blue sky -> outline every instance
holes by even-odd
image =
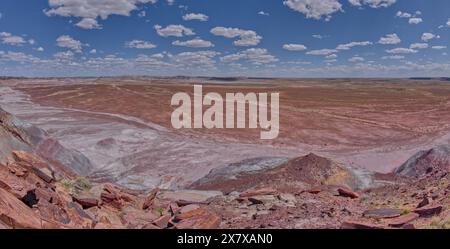
[[[387,77],[450,76],[450,60],[448,47],[450,43],[450,1],[446,0],[229,0],[8,0],[1,0],[0,7],[0,75],[29,76],[71,76],[158,75],[162,76],[183,75],[279,77]]]

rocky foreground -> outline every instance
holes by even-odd
[[[205,229],[224,228],[450,228],[450,147],[444,146],[418,153],[391,174],[358,173],[331,160],[312,154],[282,162],[278,167],[262,167],[255,170],[242,170],[243,165],[236,164],[226,171],[213,171],[206,177],[192,184],[189,190],[174,191],[155,189],[147,192],[133,191],[111,183],[93,182],[78,175],[89,167],[89,161],[77,152],[66,149],[53,140],[42,130],[21,122],[6,112],[0,111],[0,228],[80,228],[93,229],[116,228],[146,229],[185,228]],[[371,188],[361,188],[367,180],[371,181]]]

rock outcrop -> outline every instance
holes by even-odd
[[[75,150],[68,149],[63,146],[56,140],[50,137],[44,130],[18,119],[9,113],[0,108],[0,162],[6,162],[7,159],[11,154],[13,150],[20,150],[34,153],[38,155],[49,162],[52,167],[66,167],[66,170],[70,170],[77,174],[85,176],[92,170],[92,166],[89,160],[79,152]]]
[[[433,173],[440,172],[450,172],[450,145],[444,145],[425,151],[419,152],[413,156],[397,169],[395,170],[395,174],[406,177],[420,177],[428,175]]]
[[[341,165],[331,160],[311,153],[308,155],[290,160],[275,167],[268,167],[255,171],[241,171],[234,169],[236,166],[232,164],[232,171],[237,173],[232,177],[225,176],[225,174],[217,174],[217,172],[212,172],[203,179],[193,184],[192,188],[204,190],[219,190],[224,192],[241,191],[252,188],[259,187],[290,188],[310,186],[332,185],[343,186],[351,188],[357,188],[359,184],[358,179],[352,172]]]

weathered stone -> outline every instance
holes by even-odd
[[[277,193],[277,190],[272,188],[260,188],[262,189],[250,190],[246,191],[240,194],[239,196],[242,197],[250,197],[262,195],[273,195]]]
[[[441,213],[441,212],[443,208],[441,205],[430,205],[420,208],[414,210],[414,212],[418,214],[422,217],[427,217],[435,215]]]
[[[206,213],[206,211],[205,209],[200,207],[199,205],[192,204],[183,207],[178,211],[174,218],[174,220],[181,220],[185,219],[190,218],[196,215],[201,215],[205,213]]]
[[[207,212],[207,213],[187,219],[182,220],[178,223],[175,226],[176,229],[216,229],[220,226],[221,220],[221,218],[217,215],[210,212]]]
[[[419,215],[415,213],[411,213],[407,214],[391,220],[388,221],[389,226],[394,227],[403,227],[404,225],[409,223],[419,218]]]
[[[309,193],[312,194],[319,194],[322,190],[319,188],[315,188],[305,191]]]
[[[418,204],[416,208],[421,208],[425,206],[430,204],[432,201],[431,202],[430,198],[426,197],[424,197],[422,201]]]
[[[71,221],[70,224],[72,227],[88,229],[93,228],[94,224],[93,220],[82,208],[78,203],[71,202],[73,203],[68,203],[66,209],[65,209]]]
[[[159,191],[159,189],[155,189],[153,190],[148,194],[144,200],[143,207],[141,208],[145,210],[149,208],[150,208],[153,203],[153,202]]]
[[[171,219],[171,215],[167,214],[165,215],[164,215],[154,221],[153,224],[154,225],[160,228],[167,228],[170,220]]]
[[[26,181],[22,178],[20,178],[13,174],[7,169],[3,167],[0,167],[0,188],[4,189],[13,194],[18,198],[20,199],[24,197],[27,193],[27,192],[32,190],[36,187]]]
[[[341,224],[341,228],[344,229],[383,229],[383,227],[379,225],[371,223],[366,222],[352,221],[345,221]]]
[[[0,221],[12,228],[32,228],[34,229],[41,228],[41,222],[39,216],[30,208],[11,194],[5,190],[0,188]]]
[[[353,198],[351,199],[359,198],[359,194],[358,193],[346,188],[339,188],[338,191],[339,195],[344,197]]]
[[[48,183],[50,183],[54,181],[53,173],[50,169],[46,168],[33,168],[33,172],[39,177],[43,180]]]
[[[403,210],[399,209],[383,208],[381,209],[366,210],[363,214],[364,217],[380,219],[383,218],[395,218],[401,216],[403,212]]]
[[[39,188],[38,188],[34,191],[37,199],[39,200],[37,201],[43,201],[52,202],[52,200],[55,194],[54,192],[47,188],[43,188],[41,187]]]
[[[84,197],[73,197],[73,200],[78,203],[84,208],[82,209],[88,209],[93,207],[98,206],[99,202],[98,200],[94,198]]]
[[[49,223],[54,223],[59,224],[56,226],[64,225],[68,225],[71,221],[68,214],[67,214],[65,210],[44,200],[40,200],[36,206],[37,211],[38,210],[40,215],[42,219],[46,220],[49,224],[47,225],[52,225]]]
[[[143,210],[131,207],[126,207],[122,212],[121,219],[122,217],[122,223],[126,224],[128,228],[139,228],[147,224],[151,223],[158,218],[156,215],[151,212],[147,212]]]

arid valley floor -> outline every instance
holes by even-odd
[[[10,227],[159,228],[371,228],[400,227],[413,228],[450,227],[450,207],[450,82],[438,79],[312,79],[308,80],[286,79],[234,79],[125,77],[120,78],[0,79],[0,107],[4,110],[0,146],[0,161],[9,171],[2,169],[0,176],[1,201],[18,199],[23,211],[37,220],[25,219],[0,204],[1,219],[0,226]],[[192,92],[194,84],[203,84],[204,92],[280,92],[280,136],[274,140],[259,140],[259,130],[243,129],[207,129],[173,130],[170,121],[172,95],[178,92]],[[52,177],[40,185],[17,172],[17,167],[33,167],[37,161],[49,165]],[[45,188],[43,196],[62,195],[67,202],[58,206],[51,197],[44,208],[36,189]],[[50,206],[64,211],[69,218],[49,217]],[[89,188],[77,188],[76,174],[89,181]],[[70,173],[57,177],[56,166],[69,168]],[[22,127],[7,123],[12,118],[23,121]],[[81,205],[74,214],[68,211],[71,205]],[[37,136],[31,126],[46,134]],[[49,139],[59,144],[48,148]],[[30,190],[34,196],[31,206],[29,200]]]

